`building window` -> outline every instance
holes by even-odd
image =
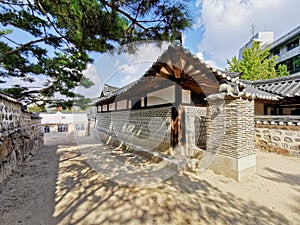
[[[267,104],[265,105],[264,114],[267,115],[295,115],[299,116],[300,114],[300,105],[298,104],[280,105],[271,105]]]
[[[285,61],[280,63],[281,64],[286,65],[287,69],[287,70],[290,74],[294,74],[295,73],[300,72],[300,55],[298,55],[296,56],[291,58]],[[278,65],[277,63],[276,68],[278,68],[279,63]]]
[[[66,125],[58,125],[58,132],[68,132],[68,126]]]
[[[295,70],[294,68],[295,73],[298,72],[300,72],[300,55],[299,55],[295,57],[294,60],[294,66]]]
[[[276,49],[275,51],[274,49],[273,55],[275,56],[279,56],[280,54],[280,49]]]
[[[85,125],[83,124],[76,124],[75,127],[76,132],[77,131],[81,131],[85,130]]]
[[[287,45],[287,51],[289,51],[293,49],[294,48],[298,47],[299,45],[299,39],[297,39],[292,42],[288,44]]]
[[[44,133],[50,133],[50,127],[48,126],[44,126]]]
[[[286,61],[286,65],[287,69],[290,73],[293,73],[294,68],[293,65],[293,59],[290,59]]]

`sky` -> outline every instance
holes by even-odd
[[[300,25],[300,13],[299,15],[300,4],[300,0],[193,0],[189,5],[189,9],[193,19],[193,26],[183,32],[183,46],[188,49],[206,62],[219,69],[225,69],[227,65],[227,59],[237,56],[240,48],[249,41],[252,35],[252,27],[254,27],[254,33],[261,31],[273,31],[275,40],[292,30]],[[112,57],[108,55],[104,55],[96,59],[93,65],[90,65],[84,75],[92,78],[90,75],[97,77],[97,85],[88,90],[80,90],[84,93],[91,95],[99,95],[104,83],[108,83],[112,85],[121,87],[143,75],[143,74],[167,47],[166,45],[161,49],[144,44],[135,56],[130,55],[116,56]]]
[[[189,9],[193,22],[192,27],[183,31],[183,47],[188,49],[206,62],[219,69],[226,69],[227,60],[237,55],[240,48],[249,41],[252,35],[251,29],[254,25],[254,33],[261,31],[273,31],[275,40],[292,30],[300,25],[300,13],[299,15],[300,4],[300,0],[192,0],[189,4]],[[163,48],[158,48],[156,44],[140,43],[140,48],[135,55],[128,55],[90,54],[94,59],[94,63],[89,65],[83,73],[96,84],[89,89],[81,88],[77,88],[78,92],[88,97],[95,97],[99,95],[105,83],[121,87],[133,81],[143,75],[147,69],[151,66],[168,46],[168,43],[160,43]]]

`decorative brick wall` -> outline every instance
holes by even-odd
[[[292,126],[260,125],[256,125],[255,129],[256,133],[255,138],[255,145],[260,151],[275,152],[281,154],[293,156],[300,157],[300,126]]]
[[[187,152],[186,156],[191,157],[195,157],[198,155],[196,151],[201,147],[205,150],[206,142],[206,118],[207,108],[205,107],[187,106],[183,106],[185,114],[186,137],[187,151]]]
[[[208,135],[207,145],[209,152],[213,155],[214,151],[219,150],[215,156],[213,163],[208,167],[215,172],[235,179],[239,181],[244,179],[253,174],[256,169],[256,159],[254,141],[255,132],[254,125],[254,101],[250,99],[234,98],[227,97],[225,100],[220,99],[214,100],[209,100],[209,104],[207,112],[207,137]],[[225,129],[221,127],[225,125]]]
[[[181,114],[180,119],[184,118],[184,122],[179,125],[182,137],[178,148],[172,149],[171,142],[171,125],[172,107],[133,110],[129,111],[117,111],[101,113],[97,113],[97,129],[103,133],[109,135],[105,140],[119,140],[118,145],[123,144],[135,147],[138,146],[152,150],[158,150],[164,153],[174,155],[183,153],[185,158],[193,158],[200,159],[199,164],[200,168],[209,168],[218,173],[238,180],[242,180],[255,172],[256,168],[256,159],[254,141],[255,132],[254,127],[254,101],[250,99],[234,98],[226,98],[224,101],[224,95],[220,94],[215,98],[209,99],[207,108],[202,107],[184,106],[180,109]],[[206,136],[206,140],[202,143],[206,143],[206,147],[205,151],[196,146],[198,145],[197,136],[201,136],[201,132]],[[202,118],[202,124],[201,124],[194,118]],[[162,127],[167,128],[161,130]]]
[[[208,131],[207,131],[210,136],[213,129],[215,138],[221,138],[223,137],[222,146],[220,149],[219,154],[237,158],[250,155],[255,154],[254,141],[255,132],[254,127],[254,101],[250,100],[240,99],[226,99],[222,108],[220,106],[220,110],[225,110],[215,117],[221,122],[216,122],[212,123],[212,113],[217,113],[217,106],[221,105],[221,102],[215,105],[211,101],[208,110],[208,117],[207,122],[209,125],[213,124],[214,127],[209,126]],[[223,124],[226,129],[222,129]],[[222,131],[226,131],[224,135],[222,133]],[[220,133],[214,133],[219,130]]]
[[[162,152],[166,151],[170,148],[171,130],[170,126],[171,120],[171,107],[165,107],[161,108],[157,108],[145,109],[126,111],[119,111],[100,113],[97,114],[97,129],[102,132],[106,133],[110,135],[116,139],[126,144],[131,145],[144,146],[142,147],[158,150]]]
[[[41,125],[41,121],[39,117],[36,117],[29,113],[23,113],[21,110],[21,105],[15,101],[11,101],[10,99],[6,99],[2,96],[0,96],[0,182],[2,182],[12,171],[17,165],[23,162],[26,158],[32,154],[37,150],[43,145],[43,139]]]

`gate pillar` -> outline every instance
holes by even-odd
[[[254,100],[237,97],[226,96],[223,101],[221,119],[224,120],[225,129],[219,129],[216,127],[221,125],[213,122],[215,110],[215,106],[218,105],[220,100],[216,100],[210,99],[207,111],[207,137],[208,139],[207,144],[215,140],[209,140],[211,135],[212,139],[222,138],[221,144],[213,162],[208,168],[219,174],[232,178],[238,181],[240,181],[255,173],[256,169],[256,155],[254,143],[255,136],[254,121]],[[212,131],[219,131],[217,130],[224,132],[224,134],[212,134]]]

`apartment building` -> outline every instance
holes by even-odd
[[[270,46],[270,50],[271,56],[277,56],[277,65],[283,64],[286,65],[287,69],[291,75],[298,74],[300,74],[300,26],[298,26],[298,27],[289,32],[273,42]]]
[[[254,35],[241,49],[240,47],[239,53],[238,60],[241,60],[243,51],[247,48],[251,48],[253,42],[258,42],[264,48],[270,47],[270,57],[277,56],[276,60],[277,66],[281,64],[286,65],[287,69],[291,75],[300,74],[300,25],[294,29],[276,40],[274,40],[273,32],[259,32]]]

